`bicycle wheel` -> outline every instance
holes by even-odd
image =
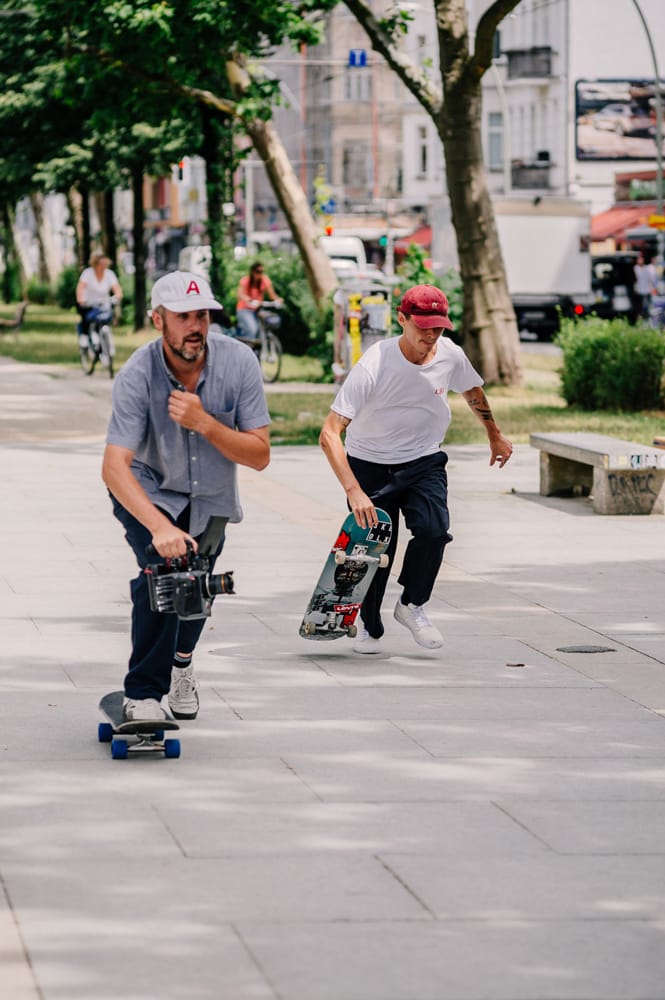
[[[102,365],[108,369],[110,379],[114,377],[114,356],[115,350],[111,328],[105,324],[100,330],[100,357]]]
[[[276,335],[269,331],[265,331],[265,337],[262,341],[260,349],[259,358],[264,383],[274,383],[278,378],[281,370],[282,356],[282,345]]]
[[[85,375],[92,375],[97,359],[97,355],[89,341],[85,346],[79,343],[79,352],[81,367]]]

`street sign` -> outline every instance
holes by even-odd
[[[653,214],[648,217],[648,222],[649,226],[659,229],[665,229],[665,215],[657,214]]]
[[[352,49],[349,51],[348,66],[351,68],[363,68],[367,66],[367,52],[363,49]]]

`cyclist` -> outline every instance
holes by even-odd
[[[242,338],[255,339],[259,336],[259,323],[256,313],[260,307],[265,297],[276,303],[282,304],[283,300],[276,294],[270,279],[264,270],[263,264],[257,260],[250,268],[249,273],[240,280],[237,293],[236,315],[239,336]]]
[[[90,322],[95,316],[96,310],[102,309],[110,311],[114,302],[119,303],[122,298],[122,291],[117,276],[110,267],[111,261],[102,251],[96,251],[91,254],[88,267],[84,269],[80,276],[76,290],[76,302],[81,318],[78,328],[79,336],[90,340]]]

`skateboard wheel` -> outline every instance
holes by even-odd
[[[113,727],[108,723],[99,723],[98,728],[98,741],[102,743],[108,743],[112,741],[113,737]]]
[[[347,559],[347,555],[345,551],[341,549],[335,551],[335,555],[334,560],[337,565],[343,565]]]
[[[181,751],[180,739],[167,739],[164,744],[164,749],[165,757],[170,758],[179,758]]]
[[[389,559],[388,555],[384,553],[379,558],[378,564],[380,568],[386,568],[389,563]]]
[[[126,759],[128,755],[128,745],[126,740],[118,739],[113,739],[111,745],[111,754],[113,759]]]
[[[353,625],[348,628],[347,633],[350,638],[354,638],[357,636],[358,630],[356,625]]]
[[[304,631],[306,635],[311,635],[316,633],[316,629],[313,623],[307,622],[304,626]]]
[[[164,730],[156,730],[152,735],[151,733],[151,738],[155,741],[161,742],[164,738]]]

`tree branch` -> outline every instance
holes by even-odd
[[[509,13],[519,4],[520,0],[495,0],[481,17],[476,30],[475,43],[475,49],[471,63],[473,69],[478,78],[482,77],[492,63],[494,37],[498,26]]]

